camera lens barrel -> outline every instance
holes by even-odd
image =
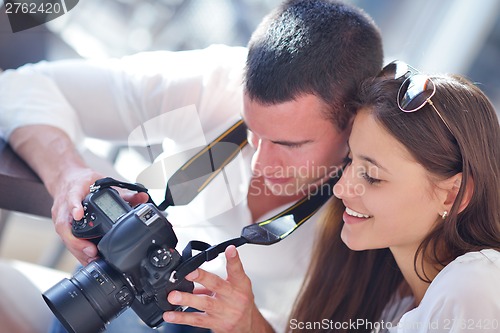
[[[99,259],[92,262],[88,265],[82,268],[70,279],[64,279],[59,283],[55,285],[43,294],[43,298],[57,318],[70,333],[95,332],[99,332],[103,330],[106,324],[126,309],[134,301],[134,294],[131,287],[127,284],[122,276],[108,265],[104,260]]]
[[[117,223],[110,222],[111,229],[105,230],[97,245],[101,259],[92,262],[82,268],[71,278],[63,280],[45,292],[42,297],[69,333],[101,332],[109,322],[129,307],[149,326],[153,328],[159,326],[163,321],[162,315],[164,311],[178,308],[167,301],[167,295],[169,290],[193,291],[193,283],[183,280],[171,284],[169,279],[174,269],[181,261],[181,256],[175,249],[177,239],[171,225],[163,214],[151,203],[140,205],[118,218]],[[108,191],[108,197],[94,193],[96,201],[107,197],[101,208],[109,208],[107,204],[117,204],[118,199],[127,205],[116,193]],[[89,210],[93,201],[89,200]]]

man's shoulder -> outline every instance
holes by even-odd
[[[125,62],[141,62],[143,66],[146,65],[154,65],[168,61],[174,61],[177,63],[188,62],[195,66],[197,64],[192,61],[199,61],[199,65],[203,65],[208,67],[212,64],[218,64],[226,66],[232,66],[236,65],[241,66],[246,61],[247,51],[246,47],[236,46],[231,46],[220,44],[214,44],[205,48],[189,50],[159,50],[145,51],[122,57],[121,60]]]
[[[118,75],[119,80],[125,78],[131,82],[141,84],[143,88],[163,86],[162,90],[172,87],[183,88],[182,84],[196,84],[191,92],[195,97],[198,90],[202,89],[206,92],[207,87],[216,88],[220,94],[228,88],[232,89],[241,87],[243,73],[246,62],[246,48],[221,45],[212,45],[204,49],[177,51],[161,50],[138,53],[120,58],[114,64],[115,71]]]

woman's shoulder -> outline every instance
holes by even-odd
[[[457,258],[449,264],[439,273],[431,284],[426,294],[430,293],[435,294],[450,295],[458,292],[457,297],[463,298],[469,296],[477,299],[480,294],[487,293],[494,293],[500,295],[500,289],[498,286],[500,279],[500,252],[492,249],[487,249],[479,251],[467,253]]]
[[[487,262],[492,263],[496,263],[497,267],[500,265],[500,263],[497,261],[500,260],[500,251],[493,249],[484,249],[484,250],[473,252],[468,252],[463,255],[458,257],[453,261],[449,264],[453,264],[460,265],[458,264],[476,263]]]
[[[398,325],[398,332],[427,332],[433,328],[437,328],[436,331],[461,332],[472,327],[472,331],[481,327],[481,332],[497,332],[500,327],[500,289],[499,285],[500,277],[500,251],[489,249],[462,255],[449,264],[438,274],[429,287],[418,307],[406,313]]]
[[[422,306],[432,308],[436,306],[447,308],[449,307],[459,311],[474,312],[484,308],[496,309],[496,311],[500,311],[500,289],[499,285],[500,277],[500,252],[492,249],[486,249],[480,251],[467,253],[457,258],[449,264],[438,274],[429,287],[421,303]]]
[[[449,285],[450,280],[459,283],[466,280],[470,282],[493,278],[497,281],[500,274],[500,251],[492,249],[487,249],[475,252],[469,252],[457,258],[445,267],[434,280],[432,284],[440,284]],[[474,273],[471,275],[468,273]]]

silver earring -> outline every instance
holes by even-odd
[[[448,211],[445,210],[442,215],[442,219],[445,220],[448,214]]]

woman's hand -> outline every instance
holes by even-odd
[[[225,280],[214,274],[198,269],[187,275],[186,279],[200,284],[207,289],[201,293],[194,294],[177,291],[172,291],[168,296],[168,300],[171,304],[192,307],[202,312],[184,312],[170,311],[164,313],[163,318],[166,322],[188,325],[211,329],[214,333],[275,332],[256,307],[252,290],[251,281],[245,273],[237,252],[235,246],[230,246],[225,250],[227,276]]]

